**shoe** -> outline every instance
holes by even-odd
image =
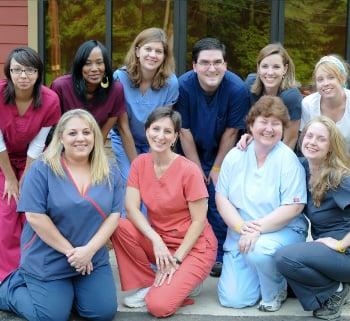
[[[201,292],[203,287],[203,283],[200,283],[197,287],[193,289],[189,296],[191,298],[198,296]]]
[[[144,299],[148,292],[150,288],[151,287],[146,287],[148,288],[142,288],[138,290],[133,294],[124,298],[124,305],[130,308],[137,308],[145,306],[146,304]]]
[[[221,276],[222,268],[222,262],[215,262],[214,267],[213,265],[212,269],[210,273],[210,276],[215,277],[219,277]]]
[[[277,311],[281,308],[282,304],[287,298],[287,289],[282,289],[276,296],[273,300],[269,302],[264,302],[262,299],[259,304],[258,309],[263,312],[273,312]]]
[[[320,319],[329,320],[337,319],[340,315],[341,313],[342,305],[346,304],[349,300],[349,296],[350,288],[349,284],[343,283],[343,290],[339,292],[335,292],[328,300],[326,300],[322,307],[318,309],[313,311],[313,316]]]

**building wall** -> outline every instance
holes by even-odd
[[[4,78],[3,70],[3,66],[7,56],[11,49],[20,46],[28,46],[28,0],[1,0],[0,3],[0,78]]]

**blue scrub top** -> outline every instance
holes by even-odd
[[[179,98],[176,104],[176,108],[180,113],[182,117],[182,127],[190,130],[193,136],[202,167],[205,172],[209,171],[215,160],[218,150],[221,138],[226,128],[236,128],[241,129],[245,128],[245,117],[249,109],[249,94],[243,81],[234,73],[226,71],[222,81],[210,101],[206,98],[207,94],[203,90],[200,85],[196,73],[191,70],[186,73],[179,78]]]
[[[123,86],[125,99],[129,121],[129,126],[136,146],[141,148],[146,145],[148,145],[145,133],[144,125],[149,114],[158,107],[174,105],[178,98],[178,80],[174,73],[168,79],[166,84],[158,90],[150,88],[144,93],[141,92],[139,88],[134,86],[130,80],[127,72],[125,68],[115,70],[113,77],[121,82]]]
[[[90,186],[84,195],[81,195],[66,170],[66,176],[59,178],[43,160],[37,160],[32,165],[24,178],[17,210],[21,212],[29,212],[48,215],[62,235],[75,247],[86,245],[91,238],[95,235],[106,217],[112,213],[120,212],[123,204],[123,198],[122,183],[116,166],[111,166],[110,182]],[[21,238],[21,258],[20,269],[38,279],[46,281],[71,277],[80,274],[68,264],[66,256],[49,246],[39,238],[30,225],[26,222]],[[105,246],[96,252],[92,260],[93,266],[96,267],[108,264],[109,260],[107,248]]]

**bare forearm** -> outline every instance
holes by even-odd
[[[109,132],[116,122],[117,121],[117,117],[110,117],[110,119],[109,117],[103,126],[102,126],[101,130],[103,137],[105,143],[107,139],[107,137]]]
[[[6,178],[16,178],[16,176],[11,165],[9,157],[7,152],[6,150],[1,152],[0,153],[0,167],[2,171]]]
[[[300,126],[300,122],[299,120],[297,121],[290,121],[289,123],[289,127],[285,129],[284,133],[283,142],[293,150],[294,150],[295,147],[298,139],[299,128]]]
[[[228,152],[232,149],[236,142],[237,137],[238,129],[234,128],[227,128],[224,133],[220,141],[218,152],[214,162],[214,166],[220,167],[224,158]]]
[[[239,228],[244,222],[236,208],[234,207],[228,199],[219,193],[217,192],[215,197],[218,211],[226,224],[228,227],[237,232],[239,232]]]
[[[125,113],[119,117],[117,123],[118,130],[123,144],[124,149],[127,155],[130,162],[131,162],[137,157],[137,153],[134,140],[130,130],[126,113]]]
[[[26,217],[28,222],[40,238],[45,243],[57,251],[65,255],[69,251],[73,249],[73,247],[70,243],[60,232],[49,217],[47,215],[41,214],[30,213],[26,213]]]
[[[201,171],[202,171],[201,163],[199,157],[195,143],[192,135],[189,129],[182,129],[181,131],[180,138],[181,146],[183,150],[185,156],[192,161],[197,164]]]

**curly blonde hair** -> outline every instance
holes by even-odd
[[[162,29],[158,28],[148,28],[139,33],[134,40],[129,50],[126,55],[124,63],[130,79],[135,87],[139,87],[142,81],[142,75],[139,60],[136,54],[137,48],[141,47],[146,44],[152,42],[161,42],[163,46],[164,52],[164,60],[154,76],[151,86],[152,88],[158,90],[166,84],[168,78],[174,73],[175,69],[175,64],[172,50],[169,49],[169,45],[167,37],[165,33]]]
[[[350,175],[350,159],[344,138],[339,130],[333,120],[325,116],[320,116],[313,119],[307,123],[302,132],[300,138],[300,145],[302,145],[303,140],[309,128],[312,124],[319,123],[325,126],[329,134],[329,150],[320,167],[318,174],[313,179],[309,181],[309,188],[312,196],[313,202],[316,207],[319,207],[327,191],[336,189],[340,184],[344,176]]]

